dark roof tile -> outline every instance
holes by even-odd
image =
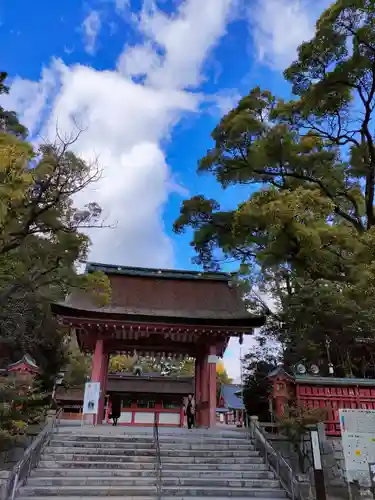
[[[237,410],[241,410],[245,409],[244,405],[241,399],[236,393],[241,390],[241,386],[232,384],[222,384],[221,391],[221,395],[224,401],[225,407],[229,409]]]

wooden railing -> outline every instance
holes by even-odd
[[[319,386],[305,385],[299,384],[296,388],[297,401],[299,405],[310,409],[317,408],[325,409],[327,415],[325,423],[326,434],[330,436],[340,436],[339,409],[375,409],[375,388],[363,386],[363,387],[351,385]]]

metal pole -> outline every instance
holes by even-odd
[[[15,476],[12,490],[11,499],[12,500],[16,499],[15,498],[16,491],[18,483],[19,476],[19,472],[21,472],[18,470]]]
[[[243,350],[243,334],[241,333],[239,338],[240,352],[240,371],[241,391],[241,400],[244,408],[244,395],[243,376],[243,364],[242,360]],[[244,424],[243,419],[242,417],[242,427]],[[242,416],[243,417],[243,413]]]

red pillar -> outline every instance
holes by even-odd
[[[208,384],[209,380],[208,375],[208,371],[207,356],[204,356],[201,361],[200,366],[200,388],[201,404],[200,417],[199,415],[200,420],[199,424],[203,427],[208,427]]]
[[[200,425],[200,415],[201,393],[201,368],[202,360],[201,356],[197,356],[196,360],[195,361],[195,397],[196,413],[195,417],[196,421],[196,425]]]
[[[100,399],[99,402],[98,409],[97,424],[101,424],[103,420],[106,391],[107,387],[108,367],[109,361],[109,357],[108,353],[104,353],[102,360],[101,381],[100,379],[101,389]]]
[[[91,382],[100,382],[101,386],[101,391],[98,408],[98,412],[94,420],[94,423],[101,424],[103,419],[104,402],[105,394],[105,387],[102,385],[106,385],[104,381],[106,378],[106,374],[108,363],[108,355],[104,351],[104,342],[101,338],[96,341],[95,349],[93,357],[92,367]]]
[[[207,414],[208,419],[207,426],[210,428],[215,427],[216,423],[216,407],[217,403],[216,398],[217,391],[216,376],[216,366],[217,362],[216,353],[216,346],[212,344],[209,348],[209,353],[207,362],[208,382],[208,410]]]
[[[92,367],[91,382],[100,382],[101,372],[103,353],[104,355],[104,343],[102,339],[98,339],[96,342],[93,358],[92,363]]]

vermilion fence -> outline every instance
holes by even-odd
[[[285,409],[292,401],[296,401],[297,405],[308,408],[320,408],[325,410],[327,414],[326,427],[326,434],[333,436],[340,436],[339,413],[339,409],[368,409],[375,410],[375,379],[344,378],[312,376],[307,374],[303,375],[293,375],[287,373],[283,368],[279,367],[269,374],[269,379],[272,381],[274,406],[277,415],[280,416],[284,413]]]
[[[301,380],[295,380],[296,395],[297,403],[302,406],[309,408],[320,408],[325,409],[327,413],[326,428],[327,435],[336,436],[340,436],[339,409],[349,408],[350,409],[375,409],[375,380],[364,380],[360,382],[366,385],[362,386],[358,384],[358,379],[334,379],[325,378],[324,385],[301,383]],[[328,385],[331,380],[333,385]],[[353,384],[354,380],[357,382]]]

